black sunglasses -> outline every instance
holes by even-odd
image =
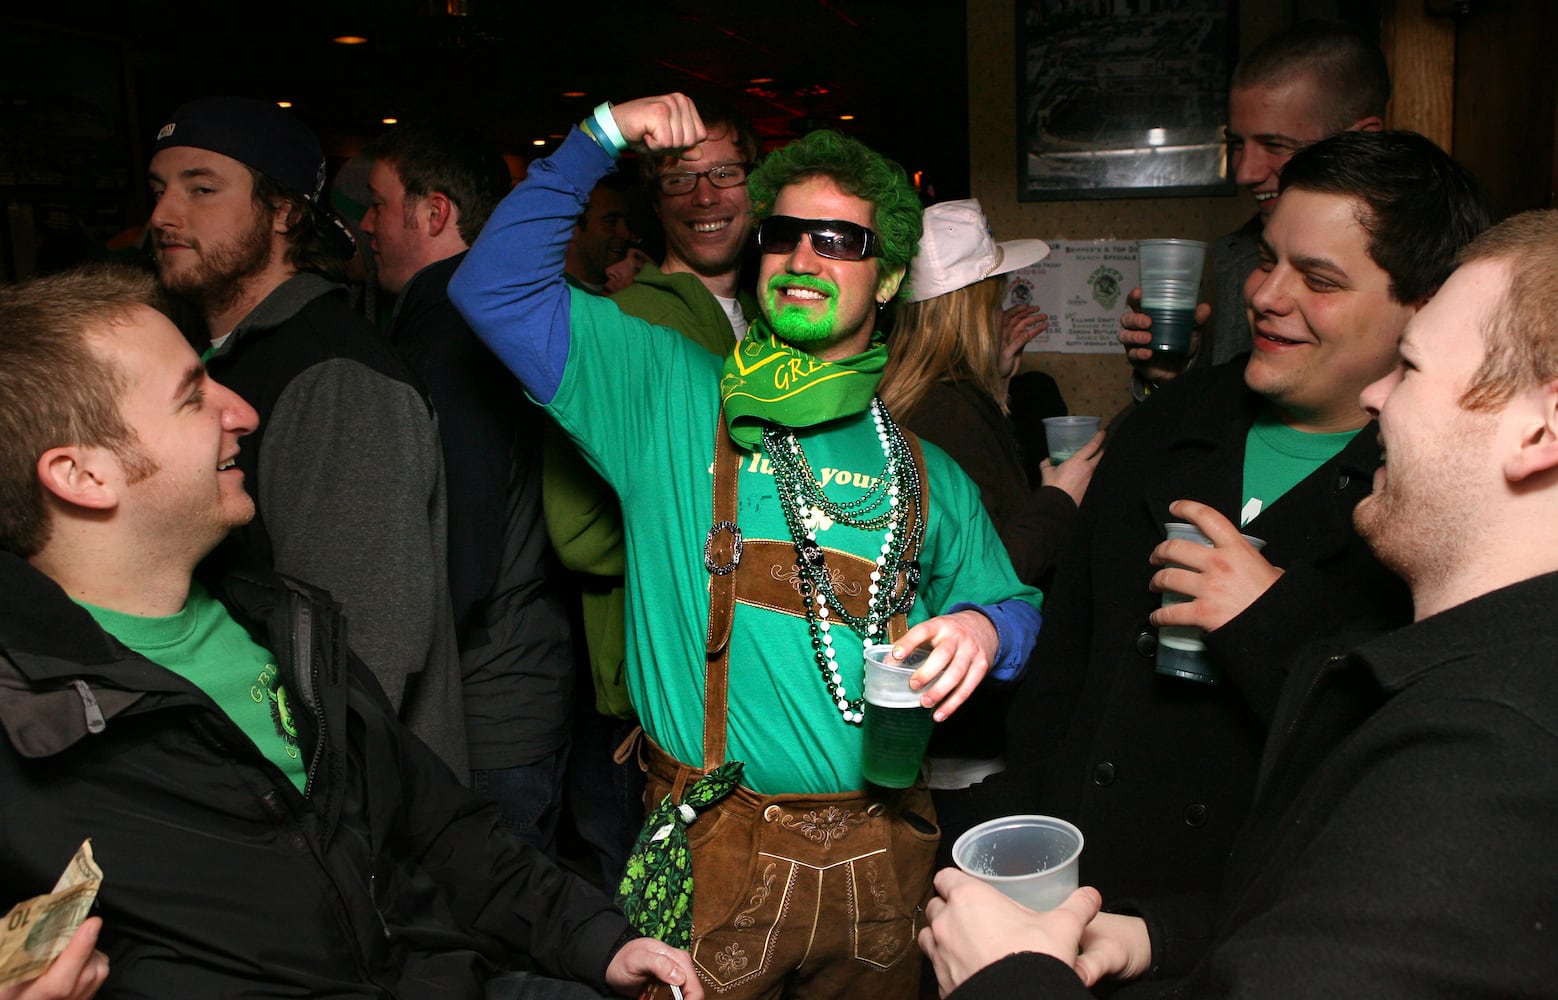
[[[821,256],[838,260],[857,261],[880,254],[879,237],[870,229],[855,223],[843,220],[804,219],[776,214],[760,221],[757,231],[757,246],[762,253],[789,253],[795,249],[803,234],[809,236],[813,251]]]

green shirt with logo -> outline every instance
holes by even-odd
[[[127,614],[80,602],[102,628],[132,650],[196,685],[236,724],[266,758],[276,765],[300,791],[305,791],[306,773],[286,688],[280,684],[276,658],[253,638],[205,588],[194,582],[183,610],[169,617],[150,617]]]
[[[647,733],[681,762],[702,765],[703,695],[709,576],[703,561],[704,539],[712,523],[713,462],[719,410],[721,359],[671,331],[625,316],[609,301],[572,295],[570,352],[561,384],[548,409],[621,498],[626,532],[628,689]],[[844,722],[820,675],[804,618],[741,603],[735,610],[731,641],[727,758],[746,762],[742,783],[763,794],[823,794],[863,788],[861,728]],[[920,558],[923,574],[910,624],[948,611],[955,603],[992,604],[1016,597],[1038,606],[1039,592],[1020,583],[980,502],[977,488],[944,452],[925,444],[930,513]],[[846,417],[797,433],[811,467],[830,498],[843,502],[863,494],[883,468],[884,455],[869,413]],[[737,520],[746,539],[790,540],[770,464],[760,452],[748,452],[741,461]],[[832,628],[836,656],[849,698],[858,697],[863,683],[862,641],[849,628]],[[832,523],[818,523],[817,543],[875,560],[883,537]]]

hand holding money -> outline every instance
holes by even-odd
[[[83,998],[93,996],[107,974],[107,957],[93,950],[102,921],[87,918],[104,876],[93,860],[90,841],[85,841],[73,857],[51,893],[21,902],[12,908],[0,926],[0,1000],[53,1000],[57,998]]]
[[[94,950],[102,924],[101,918],[91,917],[84,921],[72,936],[63,950],[38,978],[0,989],[0,1000],[88,1000],[95,995],[107,977],[109,966],[107,955]]]

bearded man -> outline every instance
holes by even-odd
[[[238,459],[258,515],[234,537],[255,559],[325,587],[350,615],[353,647],[370,667],[402,719],[460,775],[467,769],[464,713],[447,576],[443,468],[437,425],[430,405],[396,356],[346,303],[340,279],[353,246],[348,232],[320,201],[326,166],[317,138],[301,121],[271,103],[235,98],[206,98],[182,105],[158,131],[149,173],[155,205],[150,222],[160,283],[201,308],[212,340],[203,357],[212,373],[256,408],[260,422]]]
[[[631,861],[623,888],[630,916],[690,945],[700,977],[727,997],[865,994],[913,997],[920,968],[912,943],[938,836],[924,785],[898,792],[868,786],[862,772],[862,643],[892,640],[899,659],[918,646],[931,650],[912,680],[923,705],[944,720],[986,676],[1014,677],[1038,627],[1037,592],[1019,584],[971,483],[945,454],[904,434],[874,394],[887,354],[875,327],[877,311],[898,293],[921,231],[920,205],[901,168],[838,133],[815,133],[770,156],[748,181],[758,226],[760,317],[724,361],[673,332],[624,315],[613,303],[569,291],[561,269],[567,232],[589,192],[628,145],[650,154],[678,151],[695,163],[707,132],[688,98],[672,95],[601,107],[498,208],[451,284],[450,295],[475,330],[541,401],[623,500],[627,558],[627,684],[643,724],[652,817],[642,841],[676,838],[688,821],[693,878],[690,928],[678,921],[680,873],[639,892],[655,873]]]

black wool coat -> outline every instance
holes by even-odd
[[[1007,771],[973,787],[976,811],[985,816],[1037,812],[1065,817],[1080,826],[1086,839],[1080,877],[1111,898],[1215,893],[1236,832],[1248,813],[1267,729],[1293,649],[1361,618],[1399,624],[1411,618],[1407,589],[1378,563],[1351,527],[1352,508],[1369,492],[1380,455],[1373,425],[1242,529],[1267,543],[1262,554],[1285,573],[1245,611],[1207,638],[1213,657],[1226,673],[1221,685],[1210,686],[1154,673],[1156,630],[1147,620],[1162,596],[1149,590],[1151,550],[1163,540],[1170,502],[1187,498],[1207,503],[1238,524],[1246,433],[1265,401],[1244,385],[1242,360],[1187,374],[1149,397],[1113,436],[1087,495],[1044,608],[1044,624],[1008,717]]]
[[[1494,591],[1411,626],[1364,642],[1347,655],[1303,657],[1285,689],[1262,767],[1256,805],[1233,854],[1211,951],[1186,980],[1144,981],[1113,994],[1120,998],[1315,1000],[1352,997],[1410,1000],[1551,996],[1558,977],[1558,868],[1551,856],[1558,833],[1558,784],[1552,776],[1558,741],[1558,574],[1549,574]],[[969,979],[952,996],[957,999],[1089,997],[1072,970],[1054,959],[1028,952],[1000,960]]]

